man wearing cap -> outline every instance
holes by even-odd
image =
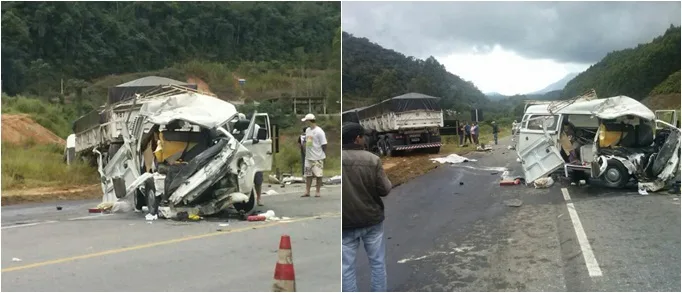
[[[306,149],[304,167],[304,175],[306,178],[306,193],[301,197],[310,197],[310,191],[312,184],[313,177],[317,178],[316,193],[315,197],[320,197],[320,191],[322,184],[324,162],[327,142],[325,133],[316,123],[315,116],[312,114],[307,114],[301,121],[309,123],[305,133],[306,139]]]
[[[342,213],[342,291],[347,292],[358,291],[356,280],[356,254],[362,240],[369,262],[371,273],[370,289],[374,292],[387,292],[384,232],[383,226],[384,216],[384,205],[381,198],[388,195],[392,187],[391,183],[385,173],[379,157],[363,149],[364,141],[364,130],[359,123],[346,123],[342,129]]]

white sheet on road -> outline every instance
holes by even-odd
[[[477,160],[473,159],[469,159],[465,157],[460,156],[456,154],[452,154],[442,158],[434,158],[430,159],[430,160],[441,163],[442,164],[444,163],[457,164],[465,162],[474,162]]]

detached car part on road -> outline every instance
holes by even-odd
[[[633,178],[637,180],[640,189],[654,192],[664,188],[669,181],[674,178],[679,168],[680,129],[671,124],[656,119],[656,114],[640,102],[625,96],[618,96],[604,99],[584,98],[566,101],[559,101],[549,104],[530,106],[526,109],[519,133],[516,153],[521,161],[527,182],[532,182],[539,178],[547,176],[563,166],[567,175],[570,170],[575,174],[583,172],[590,177],[602,179],[608,187],[622,188]],[[576,159],[571,162],[568,158],[572,152]]]
[[[160,86],[137,97],[134,103],[142,104],[138,114],[131,122],[130,115],[122,132],[124,142],[120,149],[104,165],[102,154],[96,149],[104,203],[124,205],[132,205],[138,210],[147,205],[151,217],[171,218],[180,212],[201,216],[213,215],[231,208],[244,214],[251,212],[255,205],[254,176],[257,171],[267,171],[271,170],[273,150],[272,127],[267,114],[254,113],[249,121],[238,113],[234,105],[219,99],[175,86]]]

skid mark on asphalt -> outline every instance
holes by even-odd
[[[281,225],[285,223],[279,222],[271,222],[264,224],[251,226],[251,225],[241,228],[230,230],[209,233],[179,238],[133,246],[124,248],[107,250],[95,253],[81,255],[51,260],[42,262],[19,266],[4,268],[0,271],[3,273],[11,272],[46,266],[56,264],[79,260],[87,259],[126,252],[178,243],[194,240],[207,238],[229,234],[270,227]],[[299,222],[317,219],[340,217],[340,213],[329,213],[327,214],[289,220],[286,223]]]
[[[577,212],[571,199],[568,191],[566,188],[562,188],[561,190],[566,203],[569,214],[574,227],[575,231],[588,271],[590,277],[595,277],[602,276],[602,272],[598,263],[594,255],[593,251],[585,233]]]

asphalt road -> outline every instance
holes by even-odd
[[[680,197],[665,192],[641,196],[634,190],[613,190],[592,186],[572,186],[567,182],[558,182],[548,189],[536,189],[531,186],[499,186],[500,173],[484,169],[490,167],[507,167],[512,174],[520,172],[520,165],[515,160],[515,152],[505,149],[509,141],[503,140],[491,153],[477,153],[467,156],[479,161],[453,165],[444,165],[393,190],[385,200],[386,209],[385,234],[387,245],[387,270],[389,291],[680,291]],[[363,249],[358,255],[358,284],[360,290],[369,290],[369,270]],[[519,198],[523,204],[519,207],[509,207],[505,201]]]
[[[280,238],[283,233],[291,235],[297,291],[340,291],[340,186],[326,186],[321,198],[300,198],[302,186],[289,185],[283,190],[277,187],[268,188],[266,184],[263,190],[274,189],[281,194],[264,197],[265,203],[262,212],[272,208],[278,217],[291,217],[290,222],[244,222],[234,219],[210,219],[199,222],[182,222],[159,220],[148,223],[141,212],[101,216],[88,214],[87,209],[96,205],[98,201],[74,201],[57,203],[64,208],[57,212],[55,203],[2,207],[2,291],[254,291],[271,291]]]

